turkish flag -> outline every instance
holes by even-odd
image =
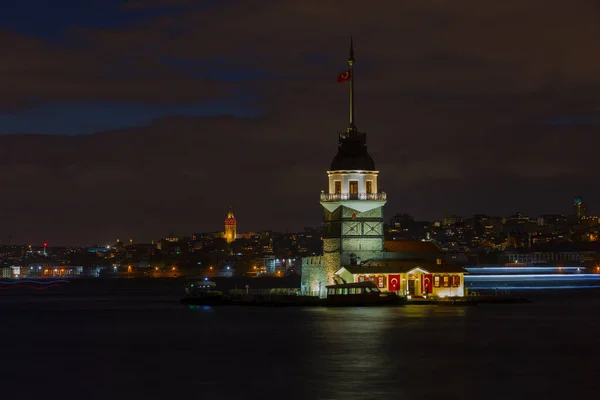
[[[425,274],[421,275],[422,280],[421,281],[422,287],[421,289],[423,294],[428,294],[432,292],[432,274]]]
[[[351,72],[349,68],[348,70],[338,75],[337,80],[337,82],[343,82],[347,81],[351,79]]]
[[[400,290],[400,275],[388,275],[388,287],[389,291],[396,291]]]

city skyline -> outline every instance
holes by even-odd
[[[389,194],[387,218],[398,212],[433,221],[452,214],[467,215],[482,213],[493,215],[569,213],[573,195],[582,195],[593,214],[600,199],[597,171],[587,165],[597,146],[598,53],[594,5],[581,2],[568,10],[557,2],[508,2],[492,5],[468,1],[459,4],[428,6],[415,1],[391,6],[386,14],[367,12],[361,3],[348,1],[342,13],[334,2],[277,2],[255,6],[241,2],[176,2],[159,0],[70,5],[68,14],[37,0],[26,6],[17,1],[2,14],[0,40],[6,50],[5,70],[0,76],[0,164],[3,195],[0,199],[0,236],[17,241],[64,244],[100,243],[118,236],[144,241],[169,233],[219,230],[228,204],[233,204],[242,231],[295,230],[320,224],[318,193],[327,187],[325,172],[339,133],[347,127],[347,92],[334,78],[345,69],[348,33],[353,32],[357,55],[356,124],[369,135],[369,151],[377,161],[381,189]]]
[[[46,239],[41,242],[21,241],[11,235],[0,238],[0,246],[12,245],[17,246],[31,246],[35,248],[50,247],[80,247],[111,246],[118,242],[123,243],[154,243],[162,240],[171,241],[171,238],[192,238],[196,235],[208,235],[220,233],[227,243],[231,243],[233,237],[242,237],[258,235],[262,232],[271,232],[279,234],[290,234],[306,232],[308,230],[323,229],[322,221],[315,225],[306,225],[295,230],[285,229],[281,230],[269,228],[258,230],[249,229],[236,231],[237,223],[237,218],[233,216],[233,209],[230,205],[223,217],[220,228],[205,230],[195,230],[184,232],[169,231],[161,233],[147,240],[136,240],[130,235],[115,236],[102,241],[86,243],[55,243],[49,244]],[[391,229],[397,219],[408,217],[416,223],[439,224],[438,226],[443,227],[447,220],[461,224],[468,221],[484,217],[499,220],[507,220],[513,217],[522,216],[538,223],[546,218],[560,216],[574,223],[580,218],[591,220],[592,219],[600,221],[600,216],[588,211],[588,204],[582,196],[572,196],[571,210],[567,212],[538,213],[528,214],[517,211],[504,215],[498,215],[487,213],[459,214],[455,213],[434,219],[422,219],[410,214],[389,211],[384,213],[384,226]],[[228,236],[226,231],[233,225],[232,231]],[[577,217],[574,220],[568,217]]]

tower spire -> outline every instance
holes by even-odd
[[[354,112],[354,72],[353,68],[355,61],[354,56],[353,39],[350,35],[350,47],[349,58],[348,62],[350,67],[350,109],[350,122],[349,126],[348,131],[356,131],[355,119]]]

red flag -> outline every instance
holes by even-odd
[[[351,79],[351,71],[349,68],[348,70],[338,75],[337,80],[337,82],[343,82],[347,81]]]
[[[421,276],[421,280],[422,288],[421,286],[422,293],[427,294],[428,294],[432,292],[432,274],[422,274]]]
[[[396,291],[400,290],[400,276],[399,274],[397,275],[388,275],[388,287],[389,291]]]

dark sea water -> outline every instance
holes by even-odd
[[[569,296],[533,294],[534,303],[519,305],[481,305],[476,307],[412,306],[393,308],[249,308],[243,307],[187,308],[178,304],[180,287],[172,282],[152,286],[132,285],[114,291],[113,283],[88,291],[66,290],[33,294],[3,293],[0,297],[0,399],[15,399],[295,399],[599,399],[600,292],[577,292]]]

